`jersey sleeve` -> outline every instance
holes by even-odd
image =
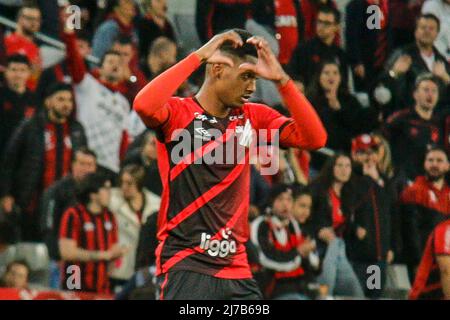
[[[74,240],[78,243],[79,236],[80,232],[80,222],[74,209],[68,209],[63,215],[61,222],[59,233],[59,239],[64,239],[62,238]]]
[[[293,118],[288,118],[277,111],[267,106],[259,104],[255,104],[251,106],[253,117],[253,121],[255,126],[258,131],[259,137],[263,137],[268,143],[272,142],[276,132],[280,133],[289,123],[293,122]],[[266,134],[262,133],[266,132]]]
[[[434,246],[435,254],[438,255],[450,255],[450,223],[445,223],[437,226],[435,230],[434,241]]]

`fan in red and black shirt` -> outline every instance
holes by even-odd
[[[405,257],[408,258],[407,262],[410,268],[410,273],[412,274],[422,255],[427,239],[432,232],[436,225],[450,217],[450,188],[446,182],[445,177],[449,170],[449,164],[448,157],[443,149],[437,148],[432,148],[426,154],[424,166],[426,175],[417,177],[414,183],[403,191],[401,195],[402,222],[403,228]]]
[[[84,178],[80,184],[77,196],[79,203],[65,212],[61,222],[59,236],[59,245],[61,256],[64,262],[61,269],[61,285],[63,290],[80,290],[86,292],[94,292],[102,294],[110,294],[110,285],[108,273],[108,263],[122,257],[127,249],[118,245],[118,234],[116,221],[112,213],[107,209],[110,199],[110,181],[99,173],[93,173]],[[79,267],[80,282],[72,281],[70,279],[74,272],[71,266]]]
[[[158,223],[157,274],[160,278],[160,291],[162,299],[255,298],[260,297],[249,268],[244,244],[248,239],[249,180],[250,176],[249,150],[252,128],[261,134],[263,129],[272,129],[280,134],[281,147],[301,147],[307,149],[315,149],[325,146],[327,135],[314,109],[289,78],[270,49],[266,40],[256,37],[243,30],[236,29],[216,36],[204,46],[156,78],[139,93],[134,102],[134,108],[148,127],[158,129],[158,159],[164,188]],[[248,99],[254,91],[257,76],[276,82],[293,118],[285,117],[265,105],[249,103]],[[183,99],[170,96],[203,62],[208,62],[205,81],[197,96]],[[190,149],[183,160],[174,159],[180,155],[180,147]],[[209,161],[212,156],[217,157],[224,154],[225,164]],[[234,144],[240,152],[230,152],[229,146]],[[180,288],[177,283],[182,281],[184,285]],[[266,142],[271,142],[270,137],[265,137]]]
[[[446,220],[438,225],[428,239],[422,259],[418,269],[417,275],[415,280],[409,297],[411,300],[424,299],[432,299],[439,300],[443,299],[450,300],[450,220]]]

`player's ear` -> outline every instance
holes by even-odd
[[[224,67],[226,67],[222,64],[216,63],[214,64],[212,64],[211,67],[210,71],[213,78],[220,79],[222,76],[224,71]]]

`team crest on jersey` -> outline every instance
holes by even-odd
[[[86,232],[93,231],[95,228],[94,224],[91,222],[86,222],[85,224],[84,222],[83,228]]]
[[[109,221],[108,221],[104,223],[105,230],[110,231],[112,230],[112,223]]]

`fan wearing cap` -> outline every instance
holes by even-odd
[[[396,195],[394,185],[379,170],[380,157],[378,152],[381,142],[374,135],[364,134],[352,139],[352,159],[355,163],[354,178],[355,201],[352,210],[354,225],[352,232],[348,234],[349,258],[353,265],[355,271],[366,291],[366,296],[377,299],[380,295],[386,278],[386,266],[394,261],[395,233],[393,229],[396,225],[394,218],[397,217],[396,205]],[[368,276],[367,269],[369,265],[378,265],[381,270],[381,290],[376,289],[372,290],[368,289],[366,285]]]
[[[71,118],[74,102],[71,86],[63,83],[56,83],[49,88],[45,96],[44,104],[45,108],[28,120],[22,123],[15,131],[6,148],[0,168],[0,196],[2,207],[6,212],[11,211],[15,203],[24,212],[22,224],[22,234],[25,241],[41,241],[38,228],[38,204],[43,193],[52,183],[69,173],[71,164],[72,150],[88,145],[82,125]]]
[[[308,273],[318,271],[319,267],[319,259],[317,254],[315,241],[306,236],[301,230],[299,224],[293,215],[293,209],[294,201],[292,187],[282,184],[272,188],[269,199],[268,213],[264,216],[261,216],[254,220],[251,226],[251,240],[258,249],[259,253],[260,263],[267,271],[269,276],[268,283],[263,285],[265,296],[269,298],[296,300],[304,300],[309,298],[305,295],[307,286]]]

